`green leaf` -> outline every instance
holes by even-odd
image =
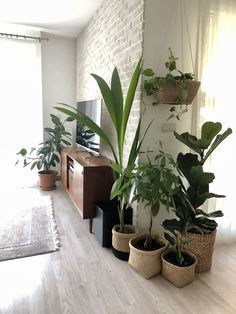
[[[154,71],[150,68],[148,68],[143,71],[143,75],[150,77],[155,75]]]
[[[63,139],[60,140],[64,143],[64,144],[69,146],[70,145],[72,144],[70,142]]]
[[[114,108],[116,119],[116,124],[117,138],[119,143],[120,143],[121,129],[123,114],[123,96],[120,79],[117,69],[118,68],[115,68],[112,75],[111,86],[111,90],[113,101]],[[121,151],[121,146],[120,149]]]
[[[114,126],[115,126],[115,129],[117,129],[117,125],[116,114],[114,105],[113,100],[112,93],[110,88],[103,78],[95,74],[91,74],[92,76],[96,81],[99,87],[105,104],[109,114]]]
[[[37,161],[36,161],[34,162],[33,162],[30,169],[32,170],[36,167],[37,163]]]
[[[203,164],[207,159],[220,143],[224,140],[232,133],[232,129],[230,128],[229,128],[222,134],[217,135],[216,139],[215,140],[212,144],[210,148],[207,152],[203,160]]]
[[[67,117],[65,120],[65,121],[70,122],[74,121],[75,119],[71,117]]]
[[[50,115],[51,119],[54,124],[57,125],[61,123],[60,119],[55,115],[51,114]]]
[[[213,218],[219,217],[223,217],[223,212],[220,210],[215,211],[208,213],[207,213],[200,209],[197,209],[196,212],[196,216],[202,215],[203,216]]]
[[[111,168],[116,172],[119,174],[123,173],[122,172],[122,168],[120,164],[111,163]]]
[[[122,184],[123,178],[121,177],[119,177],[113,184],[111,192],[111,199],[115,198],[116,196],[120,195],[120,191]]]
[[[44,128],[44,131],[47,132],[53,132],[54,134],[54,129],[50,128],[46,128],[48,127]]]
[[[206,122],[202,125],[201,134],[201,138],[210,142],[211,142],[216,135],[221,131],[222,127],[221,123],[219,122]]]
[[[17,155],[26,156],[27,152],[28,151],[24,148],[22,148],[17,154]]]
[[[192,149],[199,154],[201,154],[202,150],[201,149],[201,144],[200,146],[199,141],[195,136],[191,135],[187,132],[181,134],[181,135],[174,131],[174,135],[178,140],[186,145],[191,149]]]
[[[122,123],[121,130],[121,135],[120,137],[121,141],[120,146],[123,147],[124,139],[126,131],[127,124],[129,117],[135,94],[137,86],[141,72],[142,64],[142,59],[141,57],[138,63],[132,76],[130,84],[128,90],[124,107]]]
[[[143,141],[146,136],[146,135],[149,130],[153,121],[150,122],[147,127],[141,139],[142,140],[139,140],[140,134],[141,123],[141,119],[140,117],[139,121],[132,144],[130,152],[128,161],[128,165],[134,163],[137,158],[138,154],[140,151]]]
[[[180,232],[182,231],[180,222],[176,219],[167,219],[163,221],[163,224],[162,224],[165,229],[171,231],[180,231]]]
[[[164,232],[164,236],[167,241],[173,246],[175,246],[176,242],[175,238],[171,236],[171,235],[166,232]]]

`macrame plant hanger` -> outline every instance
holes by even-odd
[[[172,105],[170,110],[171,114],[169,118],[175,117],[179,119],[181,115],[188,111],[187,106],[190,105],[195,97],[200,86],[200,82],[196,81],[192,79],[185,79],[183,76],[183,80],[176,81],[175,84],[168,83],[155,94],[158,103]],[[186,33],[187,43],[189,47],[190,58],[193,74],[195,69],[194,65],[193,56],[190,37],[189,27],[187,19],[187,13],[186,9],[185,0],[175,0],[173,7],[171,11],[168,25],[166,33],[163,40],[162,47],[159,57],[159,62],[162,58],[162,55],[165,51],[167,40],[170,35],[171,27],[176,28],[178,18],[180,18],[180,26],[181,30],[180,34],[181,56],[181,61],[182,65],[181,72],[185,75],[184,67],[185,69],[184,50],[184,38],[185,36],[184,29],[186,29]],[[176,105],[180,105],[180,110],[176,110]],[[169,44],[168,48],[172,48]],[[183,93],[185,96],[181,97]],[[176,63],[178,65],[178,59]]]

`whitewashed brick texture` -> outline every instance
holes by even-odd
[[[143,53],[143,27],[144,5],[144,0],[105,0],[92,19],[82,32],[77,39],[77,101],[93,99],[102,97],[95,81],[89,73],[95,73],[103,78],[110,84],[111,75],[115,65],[119,72],[124,93],[126,94],[130,80],[136,64]],[[124,156],[127,161],[129,151],[140,115],[140,107],[141,101],[140,84],[139,84],[132,109],[128,126],[125,142]],[[102,114],[102,127],[105,132],[110,135],[115,145],[115,138],[113,129],[108,115],[103,105]],[[112,159],[110,149],[102,142],[102,155]]]

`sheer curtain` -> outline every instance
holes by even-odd
[[[235,195],[235,177],[236,171],[234,164],[236,149],[235,109],[236,103],[234,96],[235,94],[235,84],[236,64],[235,60],[236,52],[236,1],[226,0],[213,1],[207,0],[202,5],[204,9],[199,25],[200,29],[199,33],[200,39],[198,61],[199,59],[198,76],[202,83],[198,101],[199,104],[195,111],[196,118],[195,123],[196,130],[200,130],[200,125],[206,121],[218,121],[222,123],[224,130],[229,127],[233,128],[233,133],[214,151],[208,165],[209,169],[205,169],[215,173],[215,179],[210,187],[212,192],[225,195],[226,198],[210,200],[208,204],[208,210],[223,210],[224,217],[218,219],[218,242],[231,243],[236,240],[236,215],[234,193]]]
[[[14,165],[17,159],[16,153],[23,147],[30,148],[36,145],[42,141],[43,130],[42,121],[42,99],[41,66],[41,46],[39,42],[26,40],[5,39],[0,37],[0,93],[1,115],[0,131],[1,141],[0,166],[2,179],[0,188],[16,186],[31,186],[35,184],[38,176],[29,169]]]

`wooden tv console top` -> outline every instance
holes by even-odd
[[[96,156],[91,153],[87,151],[81,151],[76,148],[68,147],[69,148],[64,148],[63,151],[64,152],[74,160],[81,164],[84,167],[90,167],[109,166],[110,164],[110,160],[104,157],[100,156]]]

